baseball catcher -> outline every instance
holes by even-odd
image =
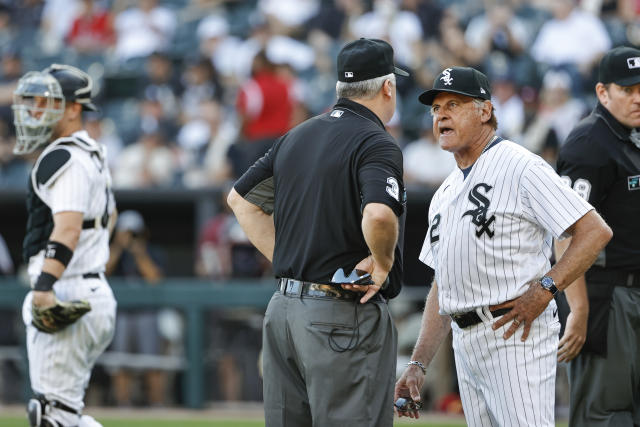
[[[41,150],[30,175],[27,197],[27,229],[23,244],[23,257],[28,266],[32,290],[25,299],[22,312],[26,327],[30,382],[35,395],[28,403],[27,410],[30,427],[101,426],[92,417],[82,414],[84,393],[95,361],[108,345],[114,334],[116,302],[103,274],[109,251],[110,224],[114,222],[116,213],[105,149],[83,130],[82,111],[97,109],[91,101],[92,78],[76,67],[54,64],[44,70],[29,72],[21,78],[14,93],[13,109],[17,140],[14,150],[15,154],[27,154]]]

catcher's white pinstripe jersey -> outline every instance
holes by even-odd
[[[567,186],[545,161],[515,143],[496,137],[489,148],[480,156],[469,171],[454,170],[435,193],[429,208],[429,226],[419,259],[434,269],[438,290],[440,314],[464,313],[479,307],[498,304],[514,298],[524,293],[527,282],[540,277],[549,270],[553,236],[559,238],[566,229],[593,208],[575,192]]]
[[[51,334],[41,332],[33,326],[31,312],[33,293],[29,293],[23,302],[23,318],[26,328],[30,378],[33,391],[43,395],[50,401],[55,400],[78,411],[82,411],[84,393],[95,361],[111,342],[115,327],[116,301],[103,274],[94,274],[104,272],[109,253],[109,230],[105,226],[107,217],[116,209],[111,188],[111,179],[103,146],[91,139],[86,131],[77,131],[72,136],[58,139],[47,146],[34,166],[31,179],[35,193],[51,210],[51,215],[66,211],[83,212],[84,222],[96,219],[93,227],[83,227],[72,258],[61,277],[52,285],[56,297],[63,301],[78,299],[87,300],[92,306],[91,311],[62,331]],[[53,150],[66,150],[71,156],[45,183],[37,181],[36,176],[41,160]],[[100,425],[87,423],[77,414],[53,407],[46,414],[63,425]],[[29,259],[29,273],[33,283],[40,274],[44,260],[44,249]],[[87,273],[95,273],[89,277],[82,277]]]
[[[40,156],[33,169],[31,176],[32,183],[35,193],[51,208],[52,214],[64,211],[84,212],[84,220],[103,218],[109,197],[108,211],[110,215],[116,207],[111,190],[111,176],[105,161],[104,147],[91,139],[86,131],[77,131],[70,137],[59,139],[48,145]],[[107,228],[99,227],[82,230],[72,259],[63,273],[63,278],[91,272],[103,272],[109,256],[109,234]],[[56,172],[49,182],[41,185],[37,182],[35,177],[40,161],[48,152],[55,150],[67,150],[71,155],[70,160]],[[29,275],[33,278],[37,277],[40,273],[44,259],[44,249],[29,260]]]

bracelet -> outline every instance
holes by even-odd
[[[424,364],[419,361],[415,360],[410,360],[407,364],[407,366],[415,365],[419,367],[422,371],[425,376],[427,371],[427,370]]]

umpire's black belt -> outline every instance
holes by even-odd
[[[279,278],[279,291],[284,295],[303,297],[330,299],[335,299],[353,301],[360,299],[364,294],[343,289],[339,285],[327,284],[320,284],[292,279],[286,278]],[[384,301],[384,299],[378,292],[370,299],[374,301]]]
[[[616,286],[620,286],[632,288],[636,288],[640,287],[640,270],[635,271],[610,270],[597,267],[593,267],[586,272],[585,276],[587,281],[591,280],[605,283],[609,283]]]
[[[454,322],[455,321],[458,326],[463,329],[477,324],[483,321],[482,320],[476,311],[469,311],[471,312],[452,314],[450,316]],[[512,308],[503,308],[490,311],[491,315],[495,318],[503,315],[509,312]]]

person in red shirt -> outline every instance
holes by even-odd
[[[252,64],[252,76],[240,89],[237,100],[236,109],[240,119],[241,127],[239,140],[229,149],[229,156],[236,176],[240,176],[251,165],[266,152],[277,138],[283,135],[292,127],[296,101],[293,95],[292,81],[286,78],[279,73],[276,65],[271,62],[264,51],[260,51],[255,57]]]
[[[113,44],[115,39],[112,21],[112,17],[109,11],[96,7],[94,0],[83,0],[83,10],[74,20],[67,38],[68,44],[80,53],[86,54],[93,53],[100,53]]]

